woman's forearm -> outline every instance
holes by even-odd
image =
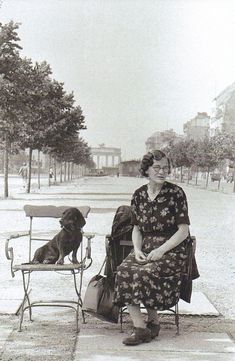
[[[177,227],[179,228],[177,232],[158,249],[161,249],[165,253],[176,247],[178,245],[183,241],[185,240],[189,233],[189,228],[187,224],[182,224]]]
[[[134,248],[134,250],[141,250],[142,248],[142,236],[137,226],[135,226],[133,227],[132,236],[132,240]]]

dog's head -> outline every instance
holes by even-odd
[[[84,218],[81,212],[76,208],[69,208],[63,212],[60,222],[62,228],[63,227],[69,231],[80,230],[86,223]]]

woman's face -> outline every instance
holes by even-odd
[[[160,160],[154,160],[153,165],[149,167],[147,171],[146,172],[148,175],[149,180],[150,180],[158,184],[162,184],[165,180],[168,174],[168,170],[169,170],[168,166],[168,162],[166,157],[165,157]]]

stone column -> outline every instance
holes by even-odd
[[[114,163],[115,157],[116,156],[112,155],[112,167],[114,167]]]
[[[101,156],[97,155],[97,167],[99,170],[100,166],[100,157]]]
[[[108,167],[108,155],[104,156],[106,157],[106,167]]]

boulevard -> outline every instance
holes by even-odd
[[[234,272],[235,244],[234,240],[235,232],[234,220],[235,218],[234,193],[217,192],[213,190],[207,190],[183,183],[178,183],[184,190],[188,198],[191,234],[196,236],[197,244],[196,257],[201,277],[194,282],[194,289],[204,292],[219,312],[226,318],[235,318],[235,301],[233,296],[234,284]],[[0,211],[2,222],[0,233],[2,243],[7,235],[20,231],[24,232],[28,230],[28,220],[25,216],[23,210],[24,203],[38,205],[44,204],[77,206],[87,205],[92,207],[84,230],[96,233],[92,243],[92,250],[94,262],[90,272],[95,274],[104,259],[105,253],[105,235],[110,234],[113,219],[116,209],[123,204],[129,205],[131,196],[135,189],[147,181],[142,178],[120,177],[86,177],[77,179],[70,183],[63,183],[49,187],[45,185],[39,190],[34,189],[31,194],[25,194],[24,188],[14,188],[10,199],[0,201]],[[59,230],[58,220],[53,220],[47,224],[37,221],[36,232],[55,232]],[[1,275],[10,281],[9,264],[2,253],[3,247],[1,253],[1,264],[3,268]]]
[[[185,361],[193,360],[198,361],[234,361],[234,346],[232,338],[235,334],[235,305],[233,296],[234,284],[234,259],[235,255],[234,240],[234,220],[235,214],[233,193],[217,192],[179,183],[183,188],[188,198],[191,234],[196,236],[197,242],[196,257],[201,277],[193,283],[193,292],[200,292],[215,308],[218,312],[215,316],[193,314],[186,316],[180,316],[180,336],[175,337],[175,325],[163,325],[161,334],[157,341],[135,348],[122,346],[123,333],[120,333],[119,325],[107,323],[88,316],[86,324],[82,324],[80,318],[80,334],[75,334],[74,314],[71,310],[39,308],[33,310],[33,323],[29,321],[26,314],[22,332],[18,332],[19,316],[15,315],[22,298],[22,281],[19,273],[12,279],[10,272],[10,263],[6,258],[4,252],[4,242],[10,234],[28,231],[29,221],[22,210],[25,204],[37,205],[76,206],[88,205],[92,208],[83,231],[96,233],[92,243],[92,266],[84,272],[82,296],[90,279],[98,272],[105,256],[105,236],[111,232],[112,221],[117,207],[123,204],[129,205],[133,191],[147,181],[143,178],[113,177],[87,177],[74,180],[70,183],[49,186],[43,185],[40,191],[34,188],[32,194],[26,194],[24,189],[15,188],[8,200],[0,200],[1,229],[0,234],[1,245],[0,252],[0,282],[1,286],[0,307],[0,356],[3,361],[50,361],[70,360],[89,361],[110,360],[121,361],[133,360],[140,361],[144,359],[155,360],[157,351],[158,360]],[[57,295],[63,299],[65,295],[75,297],[72,281],[65,274],[37,272],[33,275],[34,287],[29,298]],[[58,219],[50,220],[36,222],[34,228],[38,236],[49,234],[53,236],[60,229]],[[14,242],[14,248],[21,261],[26,257],[23,240]],[[124,331],[131,333],[131,322],[124,318]],[[199,303],[195,305],[200,314],[203,305]],[[171,324],[173,315],[166,316]]]

